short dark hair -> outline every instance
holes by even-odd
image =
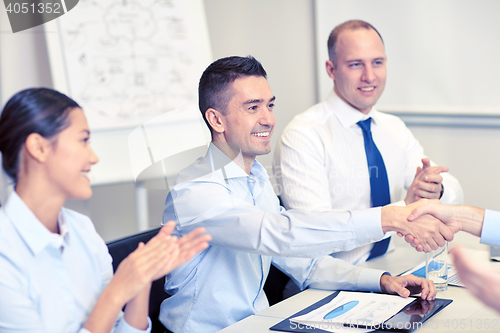
[[[251,56],[243,57],[235,56],[223,58],[217,60],[208,66],[200,78],[198,91],[199,99],[199,107],[206,124],[212,130],[205,116],[206,111],[211,108],[215,109],[223,113],[225,112],[228,104],[233,96],[229,86],[233,82],[237,79],[244,76],[261,76],[267,79],[267,74],[261,63]]]
[[[16,183],[19,165],[19,157],[21,149],[30,133],[37,133],[46,138],[51,138],[53,137],[69,126],[68,116],[70,111],[74,108],[79,108],[78,104],[70,98],[63,94],[51,89],[45,88],[31,88],[19,92],[9,99],[4,108],[0,116],[0,152],[2,152],[2,162],[3,168],[9,177]]]
[[[379,36],[383,43],[382,37],[376,28],[370,24],[364,21],[360,20],[351,20],[343,23],[335,27],[330,34],[327,45],[328,45],[329,58],[332,62],[336,68],[337,66],[337,51],[336,49],[338,37],[341,32],[348,30],[354,30],[365,29],[369,30],[371,29],[375,31]]]

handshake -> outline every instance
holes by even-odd
[[[383,207],[382,212],[382,219],[386,213],[388,218],[402,218],[396,214],[407,214],[407,221],[400,220],[395,222],[404,230],[397,232],[401,236],[405,235],[405,240],[418,250],[427,252],[443,244],[445,240],[451,241],[455,232],[464,231],[481,238],[481,243],[500,247],[499,231],[500,227],[500,212],[491,211],[469,206],[455,206],[441,205],[439,200],[427,200],[423,199],[405,207]],[[456,246],[450,251],[460,279],[473,295],[500,313],[500,277],[498,273],[489,271],[487,267],[476,264],[472,258],[468,257],[460,246]]]
[[[484,209],[465,206],[455,206],[441,205],[439,200],[434,200],[422,199],[404,207],[390,206],[383,207],[382,212],[382,228],[384,232],[392,231],[396,231],[399,236],[404,236],[406,241],[419,252],[429,252],[432,250],[444,245],[446,241],[452,241],[455,233],[459,231],[465,231],[477,236],[481,235],[482,224],[484,216]]]

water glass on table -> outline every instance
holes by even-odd
[[[426,254],[426,278],[433,281],[438,291],[443,291],[447,290],[448,284],[448,241],[444,246],[430,252]]]

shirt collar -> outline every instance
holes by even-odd
[[[240,167],[235,161],[231,159],[223,152],[212,143],[211,142],[207,154],[212,165],[212,168],[214,171],[219,169],[224,168],[224,172],[223,174],[225,179],[228,180],[232,178],[249,177],[245,170]],[[255,177],[262,181],[267,181],[269,177],[264,167],[256,160],[252,164],[250,175]]]
[[[15,191],[13,191],[5,205],[4,212],[9,218],[11,222],[32,253],[36,255],[51,243],[54,243],[55,240],[63,245],[63,240],[68,240],[68,228],[61,211],[59,214],[58,222],[61,235],[51,233],[37,218]]]
[[[68,229],[69,231],[68,225],[67,225],[65,216],[63,212],[64,210],[62,209],[59,213],[58,219],[58,223],[59,227],[60,237],[68,241],[69,235],[68,237],[69,234]]]
[[[329,95],[326,101],[328,107],[333,113],[344,127],[348,128],[356,124],[360,121],[368,119],[370,117],[372,118],[374,123],[378,123],[378,119],[379,115],[378,111],[373,107],[368,114],[364,114],[350,105],[348,104],[339,97],[333,89]]]

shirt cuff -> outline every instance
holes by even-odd
[[[147,333],[151,332],[152,326],[152,325],[151,321],[149,317],[147,318],[148,322],[148,326],[145,330],[141,330],[133,327],[127,323],[123,315],[121,319],[118,323],[114,331],[114,333]]]
[[[377,241],[383,238],[384,234],[382,230],[381,221],[381,213],[382,207],[360,210],[351,211],[351,222],[353,223],[355,234],[358,245],[363,245]]]
[[[484,217],[482,230],[481,235],[481,243],[496,246],[500,246],[500,212],[490,210],[486,209]]]
[[[387,272],[380,270],[365,268],[360,273],[358,280],[358,287],[360,291],[367,291],[382,292],[380,285],[380,279],[383,274],[390,274]]]

